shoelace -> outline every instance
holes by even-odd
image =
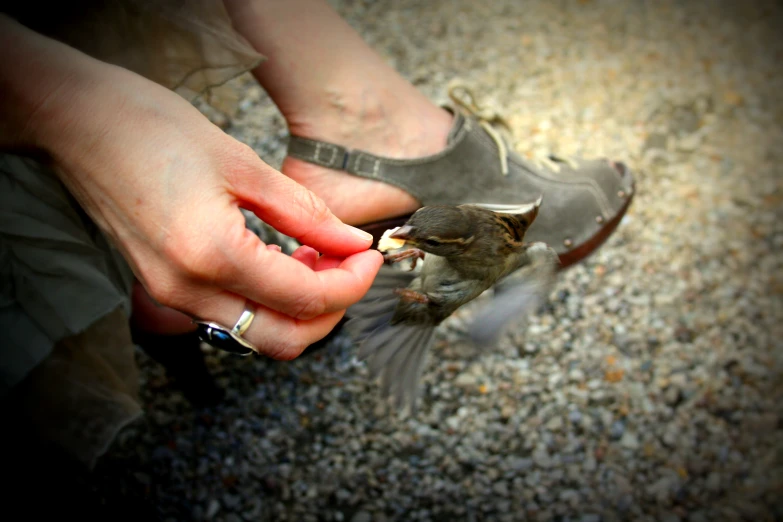
[[[508,145],[505,138],[492,125],[502,125],[508,134],[512,134],[511,126],[502,114],[492,108],[479,106],[471,89],[461,82],[452,82],[448,88],[448,95],[453,102],[475,118],[497,145],[501,170],[504,176],[508,174]],[[551,154],[543,157],[539,156],[528,158],[528,161],[539,168],[547,168],[555,172],[560,172],[560,163],[565,163],[575,170],[579,167],[577,159]],[[461,98],[461,93],[466,99]]]
[[[573,170],[577,170],[579,167],[578,161],[572,157],[550,154],[546,156],[538,156],[528,159],[529,162],[540,168],[545,166],[555,172],[560,172],[561,164],[565,163],[570,166]]]

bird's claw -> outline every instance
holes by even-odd
[[[419,259],[424,259],[425,253],[421,250],[416,248],[412,248],[393,254],[384,254],[384,262],[388,264],[399,262],[405,259],[412,258],[410,271],[414,270]]]
[[[429,304],[429,297],[422,293],[406,288],[399,288],[395,289],[394,293],[398,295],[403,299],[409,301],[413,301],[425,304]]]

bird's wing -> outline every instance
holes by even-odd
[[[541,205],[543,198],[539,197],[536,201],[532,202],[514,205],[508,204],[477,203],[473,205],[498,213],[519,214],[523,214],[531,210],[536,207]]]
[[[416,275],[409,272],[383,266],[376,277],[372,286],[363,299],[349,308],[346,314],[350,318],[343,327],[344,331],[359,345],[358,359],[367,361],[372,378],[381,377],[381,395],[385,398],[392,397],[397,408],[409,407],[412,415],[416,415],[419,390],[419,382],[434,336],[435,327],[427,325],[390,324],[399,298],[393,292],[395,288],[406,288]]]
[[[526,248],[527,263],[501,280],[494,287],[494,294],[490,300],[477,310],[468,327],[468,335],[474,343],[480,346],[494,345],[512,321],[525,318],[540,307],[550,294],[555,282],[559,265],[559,257],[552,248],[542,243],[535,243]]]

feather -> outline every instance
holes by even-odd
[[[555,251],[541,242],[528,247],[527,252],[528,263],[495,284],[493,297],[477,311],[468,327],[468,334],[473,343],[480,346],[494,346],[501,336],[515,319],[523,319],[538,309],[551,292],[555,282],[559,260]]]
[[[497,213],[506,214],[525,214],[538,207],[542,204],[543,196],[539,196],[535,202],[517,205],[503,204],[495,204],[485,203],[475,204],[475,206],[489,210]]]
[[[383,266],[379,272],[373,285],[364,298],[348,309],[347,314],[350,318],[344,326],[344,330],[358,343],[358,359],[367,362],[371,378],[381,378],[380,392],[383,397],[393,399],[396,408],[408,406],[413,414],[417,411],[418,385],[427,355],[431,347],[436,327],[427,325],[390,324],[399,298],[392,292],[397,288],[405,288],[415,278],[414,274]]]

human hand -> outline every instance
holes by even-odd
[[[265,354],[278,359],[293,359],[307,346],[325,336],[343,316],[345,309],[365,295],[383,261],[380,252],[368,250],[372,237],[340,222],[315,195],[265,164],[250,148],[225,134],[178,95],[131,72],[96,61],[65,46],[53,43],[55,60],[48,66],[67,70],[56,87],[48,93],[26,126],[30,141],[48,152],[62,181],[94,221],[116,244],[149,294],[161,304],[198,318],[232,326],[241,315],[246,299],[256,304],[256,318],[243,337]],[[240,208],[249,209],[271,226],[305,245],[290,257],[266,245],[246,227]]]

